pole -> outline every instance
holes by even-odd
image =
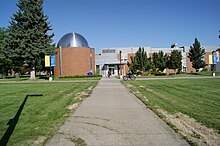
[[[120,62],[120,78],[122,78],[122,68],[121,59],[121,55],[122,51],[121,50],[119,51],[120,55],[119,54]]]
[[[52,71],[52,67],[50,65],[50,74],[49,81],[52,81],[53,80],[52,76],[53,72]]]
[[[92,73],[92,48],[90,48],[90,70]],[[94,73],[93,72],[93,74],[94,74]]]
[[[216,51],[213,51],[212,54],[213,62],[212,66],[213,64],[213,71],[212,76],[215,76],[216,66],[217,60],[216,56],[217,57]]]
[[[60,63],[60,76],[62,76],[62,47],[60,45],[59,48],[60,50],[59,51]]]

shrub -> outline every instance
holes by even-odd
[[[90,77],[88,78],[97,77],[102,77],[102,75],[94,75],[90,76],[84,75],[76,75],[74,76],[70,76],[58,77],[61,78],[87,78]]]
[[[142,76],[146,76],[151,75],[151,72],[143,72]]]
[[[156,76],[166,76],[166,73],[157,72],[155,75]]]
[[[203,67],[202,72],[207,72],[208,70],[208,68],[204,68]]]

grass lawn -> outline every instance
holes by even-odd
[[[146,75],[136,76],[139,78],[165,78],[180,77],[191,77],[206,76],[212,76],[212,72],[210,71],[205,71],[201,72],[187,73],[174,74],[166,75],[165,74],[161,75]],[[216,72],[215,75],[216,76],[220,76],[220,72]]]
[[[146,105],[152,109],[161,108],[171,113],[175,113],[180,112],[185,114],[195,119],[199,122],[205,125],[210,128],[216,129],[216,130],[220,131],[220,81],[219,77],[214,79],[185,79],[167,80],[133,81],[124,81],[123,83],[128,87],[135,92],[139,92],[138,96]]]
[[[0,90],[1,88],[0,97],[0,138],[3,136],[8,127],[7,122],[8,124],[9,119],[13,118],[24,99],[27,94],[43,94],[43,96],[35,97],[29,97],[24,107],[14,131],[9,140],[8,145],[42,145],[50,138],[51,138],[73,110],[66,108],[71,104],[80,102],[82,100],[79,98],[75,98],[75,95],[80,92],[90,89],[96,86],[97,82],[87,82],[53,83],[49,83],[47,82],[43,83],[39,83],[26,83],[0,84]]]
[[[97,76],[88,77],[85,76],[81,77],[74,77],[70,78],[72,77],[68,78],[56,78],[55,76],[54,80],[56,81],[60,81],[73,80],[99,80],[102,78]],[[12,77],[8,77],[1,79],[3,78],[0,78],[0,82],[3,81],[1,82],[16,81],[29,81],[30,76],[29,78],[29,76],[25,77],[22,77],[18,78]],[[41,77],[37,76],[36,79],[36,81],[42,81],[49,80],[49,77],[47,76],[43,76]]]

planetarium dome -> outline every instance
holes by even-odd
[[[71,33],[68,33],[63,36],[62,37],[59,41],[57,47],[67,48],[72,47],[88,48],[89,48],[89,46],[87,40],[81,35],[77,33],[73,33],[75,32]]]

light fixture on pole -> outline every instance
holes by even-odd
[[[119,53],[120,65],[120,78],[122,78],[122,70],[121,57],[122,51],[120,49]]]

